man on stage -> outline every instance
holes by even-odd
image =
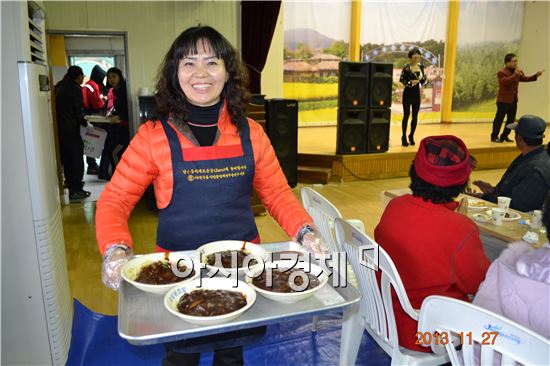
[[[491,141],[498,143],[514,141],[508,138],[511,131],[509,128],[505,127],[499,139],[499,134],[505,115],[507,118],[506,125],[514,123],[517,109],[518,95],[518,85],[520,81],[525,82],[536,81],[539,76],[541,76],[544,70],[540,71],[533,75],[529,76],[525,76],[522,69],[518,67],[518,59],[515,54],[510,53],[505,55],[504,61],[506,66],[497,72],[499,87],[497,97],[497,111],[493,122],[493,126],[491,136]]]

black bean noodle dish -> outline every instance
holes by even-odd
[[[223,268],[240,268],[244,267],[244,263],[245,259],[251,253],[242,249],[240,250],[228,250],[220,252],[213,253],[207,256],[206,259],[208,265],[213,266],[217,264],[221,264]],[[233,266],[232,253],[236,253],[236,266]],[[257,262],[255,259],[251,259],[248,264],[250,266],[257,264]],[[215,263],[217,258],[219,258],[219,263]]]
[[[195,270],[193,269],[190,274],[185,277],[178,277],[172,270],[168,252],[167,252],[164,259],[149,264],[142,267],[135,281],[146,284],[159,285],[170,284],[180,282],[195,275]],[[186,262],[181,259],[177,265],[179,272],[185,272],[187,269]]]
[[[271,286],[268,286],[267,280],[270,275],[270,271],[266,269],[263,272],[260,276],[253,279],[252,282],[255,286],[261,289],[273,292],[288,293],[297,292],[291,286],[290,277],[292,273],[296,272],[301,275],[294,277],[294,284],[298,287],[302,287],[304,280],[302,276],[308,275],[309,283],[303,291],[315,288],[315,287],[319,286],[320,282],[318,278],[310,273],[307,273],[300,269],[295,268],[282,270],[278,268],[271,270],[272,282]]]
[[[241,292],[226,290],[216,290],[198,289],[184,295],[180,299],[177,306],[179,312],[183,314],[194,316],[215,316],[227,314],[233,312],[247,305],[246,297]]]

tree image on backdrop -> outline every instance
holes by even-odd
[[[461,2],[457,38],[457,47],[452,105],[452,120],[461,121],[492,120],[496,109],[496,95],[498,90],[497,71],[504,66],[504,56],[508,53],[517,53],[520,43],[523,18],[523,2]]]

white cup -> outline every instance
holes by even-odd
[[[511,198],[503,196],[499,196],[498,198],[497,196],[498,206],[498,207],[505,210],[506,213],[508,209],[509,209],[511,200]]]
[[[503,209],[498,207],[492,209],[492,216],[493,224],[500,226],[503,222],[503,218],[505,217],[506,212],[507,211]]]
[[[534,210],[532,215],[530,227],[534,229],[540,229],[542,226],[542,211],[540,210]]]

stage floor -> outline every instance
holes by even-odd
[[[389,153],[398,153],[416,151],[418,144],[422,138],[432,135],[455,135],[461,138],[465,142],[469,149],[478,148],[501,147],[509,147],[514,146],[514,142],[508,143],[494,143],[490,141],[490,135],[492,127],[492,123],[482,122],[477,123],[427,124],[419,124],[415,133],[416,146],[401,147],[401,125],[391,125],[390,130]],[[336,144],[337,126],[324,126],[322,127],[300,127],[298,130],[298,153],[305,154],[312,154],[335,155],[336,151]],[[514,136],[513,132],[510,136],[512,140]]]

